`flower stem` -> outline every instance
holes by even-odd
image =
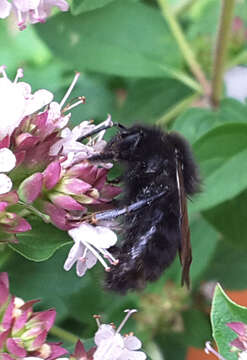
[[[234,8],[235,0],[222,0],[221,12],[218,31],[215,50],[214,54],[214,58],[212,82],[212,89],[211,102],[216,108],[219,104],[220,99],[222,90],[222,86],[224,71],[226,55],[227,54],[228,42],[231,30],[232,21],[234,12]]]
[[[20,200],[19,199],[18,204],[22,205],[25,209],[26,209],[30,211],[41,218],[45,223],[50,223],[50,219],[48,215],[44,214],[37,209],[35,207]]]
[[[185,36],[170,7],[167,0],[157,0],[161,8],[163,15],[170,27],[170,28],[185,59],[195,77],[201,86],[202,89],[205,96],[210,96],[211,92],[211,88],[209,83],[203,71],[202,70],[200,65],[196,59],[194,53],[185,37]]]
[[[51,329],[50,332],[51,335],[55,336],[64,341],[71,342],[69,343],[75,344],[78,340],[78,336],[75,335],[59,327],[54,325]]]
[[[197,93],[187,97],[173,106],[168,112],[157,120],[156,123],[157,124],[161,126],[163,126],[180,114],[182,112],[188,108],[200,95]]]

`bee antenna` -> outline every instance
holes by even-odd
[[[125,126],[120,123],[116,122],[114,122],[113,126],[114,126],[118,127],[120,131],[127,131],[128,130]]]

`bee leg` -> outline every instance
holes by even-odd
[[[114,127],[118,127],[121,131],[126,130],[126,129],[123,125],[119,123],[115,123],[110,120],[110,121],[107,120],[97,126],[92,130],[85,134],[79,138],[78,137],[77,141],[81,141],[98,133],[109,128]]]
[[[168,193],[168,188],[164,188],[166,189],[158,194],[152,196],[145,199],[140,200],[128,206],[121,208],[114,209],[108,210],[98,213],[94,214],[94,219],[96,222],[100,220],[110,220],[116,218],[120,216],[129,214],[130,213],[138,210],[146,206],[149,206],[152,202],[165,195]]]

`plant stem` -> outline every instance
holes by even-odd
[[[222,91],[222,87],[224,71],[226,55],[227,54],[228,42],[231,30],[232,21],[234,12],[234,8],[235,0],[222,0],[221,7],[221,12],[218,31],[217,36],[216,45],[214,55],[213,73],[212,80],[212,92],[211,101],[214,107],[218,107]]]
[[[161,126],[163,126],[173,119],[186,109],[198,98],[199,98],[200,94],[196,93],[198,94],[194,94],[184,99],[176,104],[164,115],[157,120],[156,123],[157,124]]]
[[[71,342],[69,343],[75,344],[78,340],[78,336],[75,335],[59,327],[54,325],[51,329],[50,332],[53,336],[55,336],[64,341]]]
[[[157,0],[161,8],[163,15],[170,27],[170,28],[187,63],[195,77],[200,84],[202,89],[205,96],[211,96],[211,88],[209,83],[197,60],[196,59],[194,53],[185,37],[183,32],[172,11],[169,5],[167,0]]]
[[[174,4],[173,11],[175,16],[177,17],[184,14],[186,12],[195,4],[197,0],[180,0],[175,6]]]

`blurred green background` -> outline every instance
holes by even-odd
[[[185,359],[189,347],[203,348],[206,341],[212,338],[208,314],[213,285],[219,281],[223,288],[230,290],[247,290],[247,206],[247,105],[225,95],[224,88],[219,106],[211,106],[209,98],[195,78],[184,53],[179,46],[168,17],[171,13],[180,26],[183,34],[210,83],[214,72],[214,52],[222,0],[168,1],[170,13],[163,16],[156,1],[126,0],[73,0],[69,13],[57,13],[44,24],[36,24],[19,33],[11,18],[0,22],[0,64],[6,65],[8,76],[13,79],[18,67],[24,68],[24,80],[32,85],[32,91],[42,88],[52,91],[57,101],[61,100],[73,77],[75,71],[81,71],[81,76],[71,97],[84,95],[87,103],[72,111],[73,126],[86,119],[101,121],[110,113],[114,121],[128,125],[138,122],[150,124],[158,124],[164,129],[173,129],[182,133],[192,145],[201,170],[204,190],[189,205],[190,212],[193,256],[191,271],[192,289],[190,293],[180,287],[180,267],[178,259],[158,282],[150,285],[141,293],[131,293],[125,297],[103,292],[102,286],[103,272],[100,266],[90,271],[81,279],[76,277],[74,269],[67,273],[62,268],[71,244],[49,252],[44,261],[29,261],[18,247],[3,248],[0,258],[0,270],[9,272],[11,283],[11,292],[25,299],[42,299],[36,309],[57,308],[57,326],[85,339],[92,338],[97,329],[92,314],[102,314],[104,321],[119,323],[123,317],[123,309],[136,308],[140,311],[127,323],[124,332],[134,331],[143,342],[144,349],[152,360],[173,359]],[[224,71],[236,65],[247,65],[247,1],[236,1]],[[67,346],[71,346],[65,335],[62,339]],[[53,335],[61,335],[58,330],[54,329]],[[48,239],[54,235],[47,231]]]

